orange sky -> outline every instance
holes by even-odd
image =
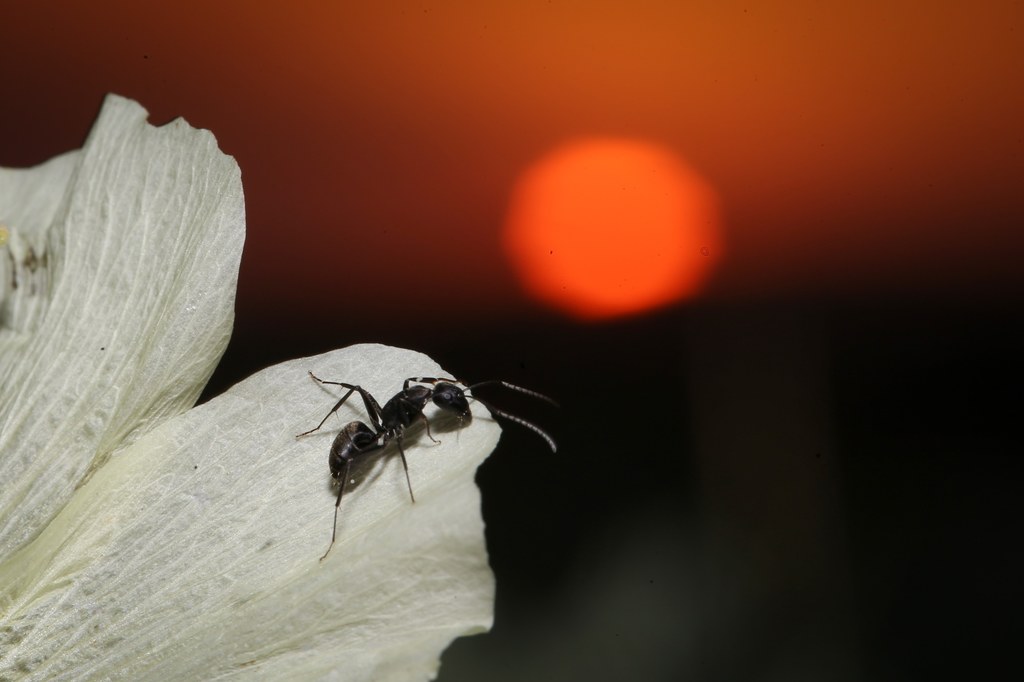
[[[4,58],[0,69],[7,91],[0,117],[0,165],[32,164],[80,143],[105,91],[140,99],[158,123],[179,115],[212,131],[243,168],[250,231],[242,274],[241,305],[335,306],[352,291],[356,310],[441,301],[479,310],[526,305],[513,270],[502,258],[499,235],[509,194],[521,171],[563,141],[585,135],[638,137],[663,144],[701,173],[720,195],[728,253],[704,294],[720,299],[858,292],[1020,291],[1024,214],[1024,6],[1017,2],[949,3],[872,2],[845,9],[822,3],[658,2],[201,3],[188,1],[156,9],[137,3],[13,5],[6,9]],[[437,273],[443,259],[459,274]]]

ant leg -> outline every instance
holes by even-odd
[[[440,444],[441,442],[433,437],[430,431],[429,421],[425,415],[422,412],[418,415],[420,419],[422,419],[425,425],[427,435],[435,444]]]
[[[310,372],[311,377],[323,384],[328,384],[341,386],[347,388],[351,391],[356,391],[360,394],[369,417],[373,425],[379,433],[382,429],[382,409],[374,397],[367,391],[359,385],[353,385],[343,382],[336,382],[321,380]]]
[[[413,494],[406,457],[402,446],[401,435],[396,440],[405,472],[405,474],[410,495],[412,502],[415,503],[415,499]]]
[[[325,553],[320,559],[320,562],[324,560],[332,548],[336,538],[336,531],[338,511],[349,475],[351,460],[346,460],[343,471],[343,475],[339,483],[339,490],[336,502],[334,514],[334,523],[332,533],[331,541]]]
[[[353,392],[354,392],[355,388],[351,388],[334,406],[327,414],[318,425],[318,426],[308,431],[299,434],[295,437],[298,438],[310,434],[319,430],[330,416],[332,414],[336,413],[338,409],[342,406]]]
[[[328,381],[321,379],[309,371],[310,377],[322,384],[331,385],[336,385],[350,389],[334,408],[332,412],[337,410],[354,391],[359,393],[363,401],[369,417],[374,427],[378,432],[382,430],[381,420],[382,418],[382,411],[379,404],[368,391],[358,385],[354,385],[343,382]],[[308,433],[318,429],[314,429]]]
[[[363,388],[356,386],[355,389],[359,392],[372,424],[378,433],[383,431],[382,421],[383,417],[382,409],[377,401]]]

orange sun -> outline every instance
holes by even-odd
[[[696,172],[661,146],[636,140],[598,138],[574,141],[556,149],[523,172],[513,192],[504,233],[504,246],[526,289],[537,298],[581,318],[596,319],[641,312],[695,295],[722,254],[716,194]]]

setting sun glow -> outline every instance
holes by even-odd
[[[630,139],[580,139],[557,148],[525,171],[514,189],[504,236],[504,245],[526,289],[535,297],[582,319],[598,319],[638,313],[694,296],[722,254],[716,197],[709,185],[679,159],[660,146]]]

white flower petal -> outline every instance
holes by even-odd
[[[479,404],[469,425],[432,417],[433,444],[421,428],[412,427],[405,444],[416,503],[410,501],[401,462],[393,444],[358,473],[358,484],[347,489],[339,515],[338,539],[327,559],[319,562],[331,535],[335,495],[329,487],[328,452],[335,433],[350,420],[367,420],[361,401],[351,399],[316,434],[295,438],[318,423],[342,393],[312,382],[308,369],[327,379],[359,383],[382,401],[399,391],[403,377],[447,375],[424,355],[368,344],[267,368],[208,403],[168,421],[111,458],[76,494],[52,524],[33,542],[0,567],[0,611],[8,621],[0,627],[0,678],[20,672],[32,679],[205,679],[240,676],[267,679],[415,680],[435,675],[440,651],[454,637],[490,627],[494,580],[486,562],[475,470],[497,442],[499,428]]]
[[[244,212],[239,170],[233,159],[221,154],[211,133],[192,129],[180,119],[158,129],[146,124],[146,113],[137,103],[109,96],[84,148],[29,170],[0,169],[0,221],[6,226],[8,243],[0,251],[0,386],[4,387],[0,408],[0,561],[40,533],[88,476],[115,452],[168,417],[191,407],[220,357],[230,335],[239,258],[244,237]]]

